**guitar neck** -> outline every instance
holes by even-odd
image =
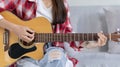
[[[35,36],[35,40],[33,41],[38,42],[64,42],[77,41],[97,41],[99,37],[98,37],[97,33],[68,33],[64,34],[60,33],[36,33]],[[108,36],[107,34],[106,36]]]

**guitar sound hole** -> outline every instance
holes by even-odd
[[[34,40],[28,43],[22,40],[20,40],[20,43],[25,46],[31,46],[34,42]]]

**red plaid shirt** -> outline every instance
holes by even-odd
[[[6,10],[10,11],[23,20],[29,20],[36,17],[36,10],[37,8],[35,0],[30,1],[32,0],[0,0],[0,12],[1,12],[5,10]],[[55,28],[53,29],[54,33],[71,33],[72,31],[72,27],[70,23],[69,16],[70,18],[70,13],[68,8],[68,4],[67,4],[66,0],[64,2],[64,3],[66,7],[67,12],[67,16],[66,20],[63,24],[59,24],[55,25]],[[64,48],[63,45],[63,43],[57,42],[56,41],[55,46],[56,46]],[[77,48],[74,42],[72,42],[71,41],[70,46],[75,49],[79,49],[78,46]]]

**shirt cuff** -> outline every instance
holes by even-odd
[[[0,15],[0,20],[4,18],[2,17],[4,16]]]

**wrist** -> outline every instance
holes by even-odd
[[[9,30],[13,32],[16,28],[18,26],[15,24],[11,23],[9,29]]]

